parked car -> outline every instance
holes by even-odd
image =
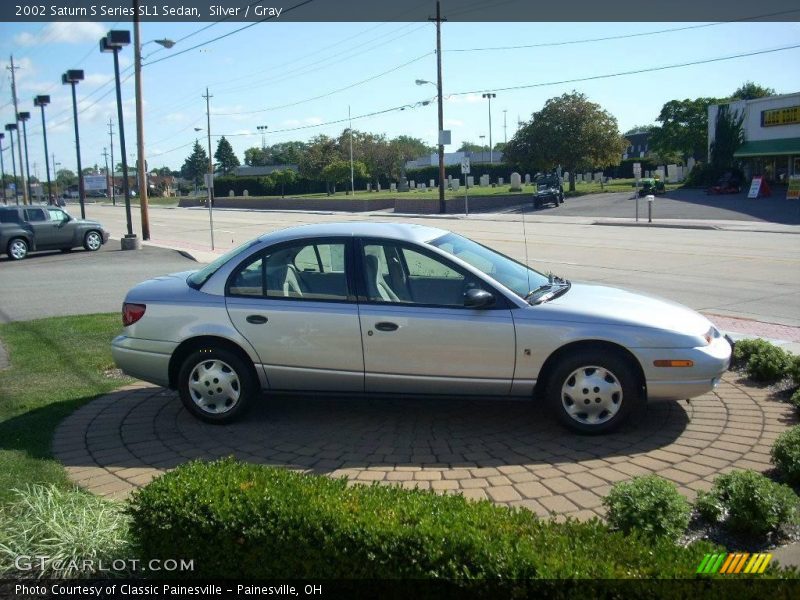
[[[344,223],[295,227],[264,235],[233,250],[201,269],[164,276],[138,284],[127,293],[122,310],[124,332],[111,343],[115,363],[130,376],[178,390],[183,403],[192,415],[212,423],[230,422],[265,391],[286,391],[517,397],[529,398],[554,411],[563,424],[580,432],[597,433],[614,429],[647,400],[677,400],[702,395],[715,387],[729,364],[731,345],[703,315],[670,301],[602,285],[573,282],[538,272],[485,246],[445,230],[406,224]]]
[[[662,179],[656,178],[645,178],[640,180],[640,185],[638,193],[640,197],[647,195],[656,195],[665,193],[665,185]]]
[[[51,206],[0,206],[0,252],[5,252],[12,260],[20,260],[26,257],[29,252],[58,249],[65,251],[82,246],[88,251],[96,251],[109,240],[109,234],[99,222],[74,218],[59,207]]]
[[[556,205],[556,207],[564,202],[564,195],[563,188],[560,177],[556,174],[543,174],[537,176],[535,180],[536,190],[534,193],[534,205],[537,209],[548,203]]]

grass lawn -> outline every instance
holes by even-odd
[[[60,421],[85,402],[128,383],[133,380],[106,377],[103,372],[114,367],[109,343],[121,329],[119,313],[95,315],[51,318],[0,325],[0,337],[9,353],[11,367],[0,372],[0,507],[12,499],[11,489],[35,483],[51,483],[67,485],[66,474],[61,464],[51,458],[50,445],[54,430]]]
[[[368,192],[364,190],[357,190],[353,196],[347,192],[347,187],[340,187],[336,194],[329,196],[324,193],[320,193],[296,195],[286,195],[292,198],[327,198],[332,200],[341,199],[354,199],[359,200],[401,198],[408,199],[433,199],[438,198],[438,188],[429,188],[425,191],[414,190],[407,193],[392,192],[386,189],[379,192]],[[603,184],[591,182],[577,182],[575,192],[568,192],[568,182],[564,184],[566,197],[572,197],[605,192],[633,192],[634,179],[618,179],[609,184]],[[502,186],[490,187],[475,186],[469,189],[469,197],[518,195],[522,198],[532,196],[535,186],[523,184],[522,192],[511,192],[508,183]],[[445,199],[464,198],[465,189],[462,184],[458,192],[445,190]],[[250,196],[250,198],[262,199],[266,200],[280,198],[282,196]],[[683,184],[666,184],[666,190],[678,188]],[[223,198],[228,196],[219,196]]]

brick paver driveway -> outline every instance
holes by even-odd
[[[526,506],[542,516],[551,512],[583,518],[604,514],[600,501],[614,483],[640,474],[657,473],[677,483],[686,497],[693,498],[697,490],[708,488],[715,475],[736,468],[769,469],[769,448],[775,437],[792,423],[790,406],[767,398],[766,391],[744,385],[729,373],[717,390],[690,402],[656,404],[612,436],[586,437],[569,433],[533,404],[498,400],[447,400],[267,398],[238,423],[227,426],[206,425],[188,415],[174,392],[139,383],[91,402],[63,421],[53,440],[54,455],[66,465],[72,480],[95,493],[120,498],[164,471],[192,458],[212,458],[234,455],[244,460],[348,478],[360,482],[374,482],[461,493],[470,498],[485,498],[501,504]]]

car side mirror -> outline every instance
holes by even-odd
[[[476,309],[487,308],[491,306],[495,303],[495,297],[490,293],[485,290],[476,288],[471,288],[464,295],[464,306],[468,308],[472,308]]]

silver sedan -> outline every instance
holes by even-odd
[[[198,418],[214,423],[230,422],[266,391],[283,391],[519,397],[546,404],[565,426],[584,433],[601,433],[615,428],[647,400],[676,400],[698,396],[714,388],[730,363],[731,345],[705,317],[679,304],[625,290],[544,275],[485,246],[446,230],[405,224],[343,223],[296,227],[264,235],[229,252],[201,270],[164,276],[139,284],[128,292],[123,307],[124,332],[113,341],[113,356],[120,369],[135,377],[178,390],[185,407]]]

